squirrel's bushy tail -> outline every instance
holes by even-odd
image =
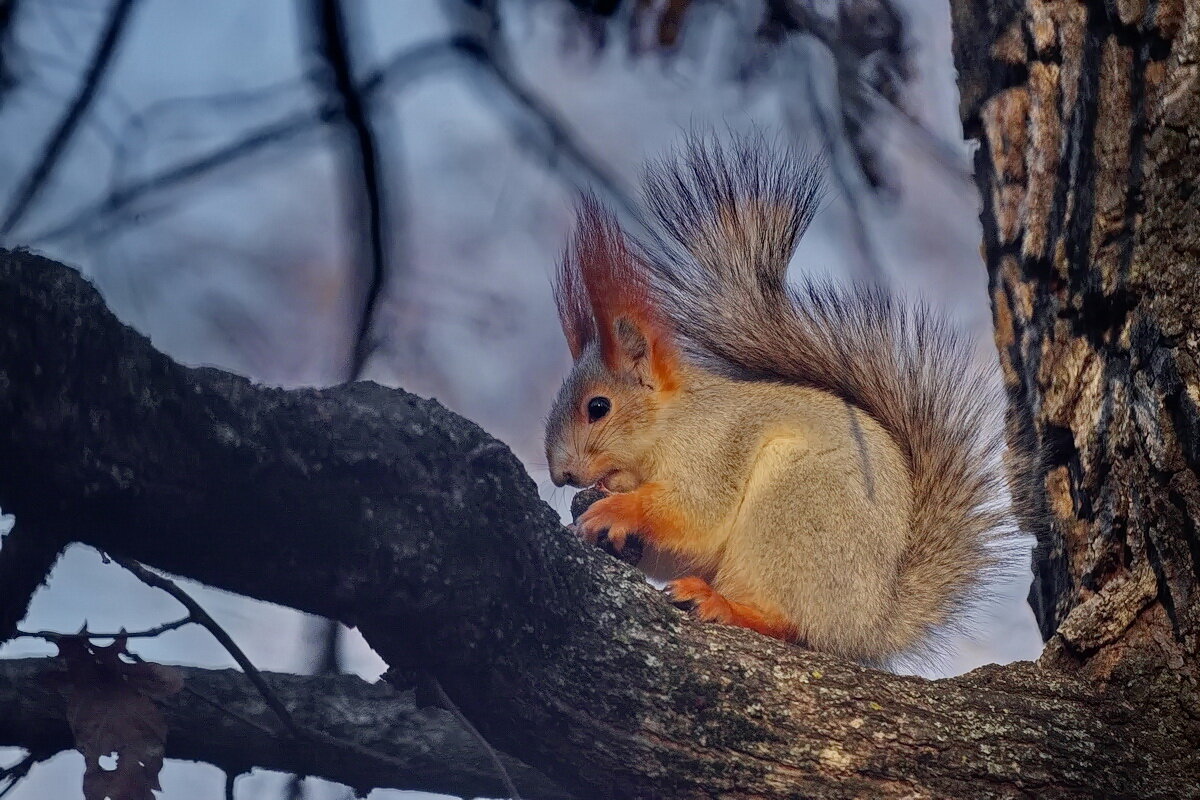
[[[693,135],[678,154],[650,166],[645,179],[645,198],[662,238],[644,254],[659,296],[685,351],[711,367],[751,379],[772,379],[811,386],[835,394],[874,417],[905,453],[913,484],[914,503],[907,549],[898,582],[895,621],[888,635],[891,652],[908,652],[970,605],[973,588],[1011,556],[1013,537],[1001,460],[1003,399],[987,371],[974,364],[968,342],[923,307],[907,308],[878,288],[843,288],[811,283],[792,288],[786,281],[787,264],[815,211],[821,195],[821,162],[754,137],[726,146]]]

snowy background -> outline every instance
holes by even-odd
[[[301,17],[291,0],[146,0],[136,5],[124,44],[87,121],[37,203],[3,244],[30,246],[89,274],[117,314],[182,363],[216,365],[276,386],[327,385],[344,380],[352,341],[351,255],[340,174],[329,131],[318,127],[179,186],[151,192],[119,214],[96,216],[93,208],[111,191],[240,138],[247,129],[309,109],[319,98],[303,76],[308,64]],[[395,217],[390,223],[393,267],[378,325],[384,344],[368,364],[367,377],[435,397],[511,445],[538,481],[547,500],[564,512],[568,495],[550,485],[541,450],[541,421],[570,362],[550,299],[549,277],[569,227],[575,189],[559,167],[532,148],[519,109],[507,107],[497,87],[462,66],[438,66],[378,94],[377,114]],[[593,49],[557,3],[507,3],[504,36],[518,74],[605,168],[632,190],[641,164],[694,128],[758,129],[821,148],[812,110],[832,93],[832,71],[820,47],[798,46],[749,84],[736,80],[726,54],[740,17],[703,7],[695,13],[716,17],[688,28],[678,56],[631,55],[616,38],[600,52]],[[969,147],[960,140],[946,3],[908,0],[905,6],[915,65],[905,102],[926,132],[898,122],[879,130],[895,189],[885,195],[834,190],[798,252],[793,271],[847,279],[879,274],[896,289],[939,307],[978,339],[980,359],[994,361]],[[0,202],[25,173],[77,83],[110,5],[99,0],[46,0],[22,4],[14,33],[19,85],[0,99]],[[59,630],[141,628],[181,616],[176,603],[79,545],[66,552],[23,627]],[[307,671],[316,645],[312,621],[293,611],[196,586],[188,587],[264,670]],[[440,3],[423,0],[364,0],[346,3],[360,48],[356,60],[368,69],[417,44],[445,35],[453,25]],[[952,671],[1036,656],[1041,646],[1025,598],[1029,577],[994,589],[998,602],[973,639],[960,642]],[[146,659],[213,667],[231,666],[229,656],[202,630],[194,626],[136,644]],[[11,798],[78,797],[82,759],[66,752],[38,766]],[[163,798],[221,798],[224,776],[211,766],[169,761],[162,774]],[[288,777],[259,771],[237,782],[239,798],[280,797]],[[344,668],[374,679],[383,663],[353,634],[342,655]],[[0,658],[44,654],[52,649],[26,638],[0,648]],[[346,788],[308,781],[308,797],[348,797]],[[0,765],[16,761],[21,752],[0,749]],[[428,795],[375,791],[371,798]]]

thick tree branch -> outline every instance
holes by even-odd
[[[37,531],[24,526],[16,527],[0,539],[0,644],[16,635],[16,626],[25,616],[33,595],[46,579],[67,541],[65,537],[50,530]]]
[[[745,631],[698,624],[671,607],[631,569],[569,536],[508,449],[440,404],[366,382],[322,390],[270,390],[218,370],[181,368],[111,316],[94,290],[73,271],[31,255],[0,255],[0,415],[11,430],[0,442],[0,505],[23,520],[71,519],[79,540],[225,589],[354,623],[393,668],[427,667],[490,741],[547,774],[571,793],[592,797],[913,797],[944,796],[1175,797],[1192,790],[1200,765],[1193,743],[1199,733],[1179,671],[1152,672],[1113,689],[1029,664],[985,668],[958,678],[933,682],[867,670]]]
[[[370,684],[354,676],[302,676],[263,672],[264,678],[300,725],[330,734],[370,752],[387,756],[385,760],[319,739],[296,739],[268,733],[279,725],[243,672],[232,670],[212,670],[182,667],[186,690],[161,703],[169,726],[166,757],[207,762],[236,775],[255,767],[308,774],[350,785],[364,794],[371,788],[414,789],[465,796],[499,796],[505,791],[488,756],[448,712],[436,708],[417,709],[411,692],[399,692],[384,684]],[[27,748],[43,756],[74,747],[62,697],[37,676],[53,662],[49,658],[0,660],[0,745]],[[526,797],[565,798],[565,794],[536,771],[502,755],[508,770]]]
[[[1001,366],[1008,387],[1011,440],[1030,453],[1019,499],[1038,535],[1030,600],[1052,652],[1073,669],[1113,677],[1139,673],[1148,657],[1173,662],[1192,677],[1182,694],[1200,708],[1200,590],[1200,315],[1197,311],[1200,207],[1196,202],[1194,177],[1200,169],[1200,96],[1196,65],[1200,60],[1200,6],[1180,2],[1098,3],[1076,0],[1047,4],[1030,0],[954,0],[956,52],[964,86],[964,128],[981,141],[974,159],[983,201],[981,219]]]

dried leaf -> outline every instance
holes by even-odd
[[[168,666],[127,660],[126,640],[121,638],[105,648],[88,640],[86,628],[80,635],[59,640],[58,669],[47,675],[47,680],[66,698],[68,722],[74,735],[76,746],[85,758],[83,792],[86,800],[154,800],[153,790],[160,789],[158,775],[162,765],[167,726],[155,701],[174,694],[182,688],[182,673]],[[106,769],[100,759],[116,756],[115,768]]]

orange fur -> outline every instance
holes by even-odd
[[[693,613],[701,620],[748,628],[770,637],[796,642],[798,634],[794,626],[780,614],[767,612],[751,605],[730,600],[717,592],[708,582],[699,577],[692,576],[675,580],[669,583],[667,590],[675,602],[693,603]]]
[[[576,529],[587,539],[594,542],[601,531],[606,530],[609,541],[619,550],[623,548],[626,537],[636,532],[650,543],[661,547],[673,540],[678,540],[684,537],[689,529],[686,518],[680,510],[671,506],[666,502],[661,485],[654,483],[645,483],[633,491],[613,494],[594,502],[579,519]]]

